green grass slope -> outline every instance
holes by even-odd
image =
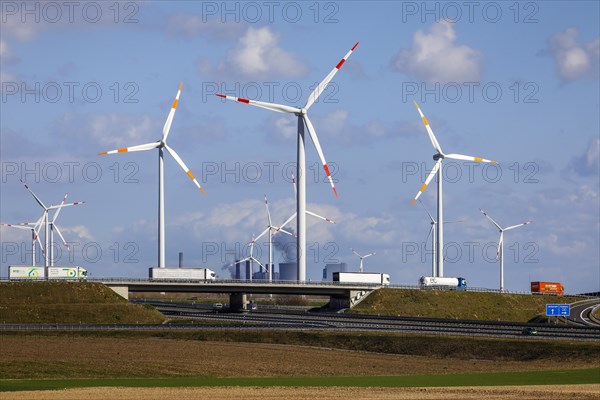
[[[387,289],[380,289],[371,294],[349,312],[367,314],[374,314],[394,316],[406,316],[463,319],[526,322],[545,314],[545,303],[572,303],[581,299],[567,296],[542,296],[507,294],[451,291]]]
[[[160,323],[164,321],[164,316],[154,309],[138,305],[131,304],[107,287],[99,283],[77,282],[2,282],[0,286],[0,323]]]

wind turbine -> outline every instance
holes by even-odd
[[[358,253],[352,248],[349,249],[354,253],[354,254],[358,256],[360,260],[359,267],[359,272],[362,273],[363,271],[363,259],[366,258],[367,258],[376,254],[375,252],[362,256]]]
[[[426,241],[428,240],[431,235],[432,241],[432,277],[438,277],[436,265],[436,230],[437,222],[422,202],[419,199],[419,202],[429,217],[431,222],[430,223],[431,227],[428,235]],[[449,223],[462,222],[464,221],[444,221],[444,224]]]
[[[437,180],[438,185],[437,202],[437,219],[438,223],[437,236],[437,262],[438,276],[443,278],[443,218],[442,183],[443,179],[442,160],[446,158],[450,159],[477,162],[484,162],[496,164],[498,162],[478,157],[467,156],[459,154],[445,154],[442,150],[427,120],[416,102],[417,101],[413,101],[421,117],[433,146],[437,153],[432,156],[436,162],[433,168],[427,178],[410,205],[414,204],[436,174],[438,175]]]
[[[253,237],[252,245],[263,236],[268,233],[269,237],[269,241],[268,245],[269,249],[269,266],[268,270],[269,276],[269,282],[273,281],[272,280],[273,259],[272,244],[272,237],[278,232],[282,232],[291,236],[296,236],[280,227],[274,226],[272,222],[268,202],[266,194],[265,195],[265,203],[267,214],[268,220],[268,224],[265,230],[257,237],[254,239]]]
[[[43,222],[44,215],[42,215],[38,221],[34,223],[8,224],[4,223],[0,224],[0,226],[4,226],[7,227],[20,229],[25,230],[30,230],[32,235],[32,266],[35,267],[36,265],[36,241],[38,242],[43,255],[45,256],[44,248],[36,232]]]
[[[167,139],[178,103],[183,83],[180,83],[179,88],[171,109],[164,125],[161,139],[155,142],[98,153],[101,155],[158,149],[159,172],[158,181],[158,206],[159,210],[158,214],[158,239],[159,243],[158,250],[158,268],[165,268],[165,234],[164,211],[164,171],[163,148],[169,153],[204,195],[206,194],[203,189],[189,169],[177,153],[172,148],[167,145]]]
[[[299,181],[299,186],[297,196],[297,256],[298,270],[297,279],[300,281],[306,281],[306,194],[305,143],[304,126],[308,131],[336,197],[338,196],[329,168],[327,164],[315,130],[311,122],[308,117],[308,111],[325,89],[329,83],[358,45],[358,41],[351,49],[339,62],[327,76],[323,79],[310,95],[305,105],[301,108],[278,104],[252,100],[220,94],[215,94],[219,97],[263,108],[277,112],[294,114],[298,119],[297,164],[297,174]]]
[[[515,225],[503,228],[495,221],[484,211],[480,208],[481,213],[486,217],[499,229],[500,235],[497,252],[496,259],[500,259],[500,291],[503,292],[504,290],[504,259],[503,255],[504,251],[504,243],[503,239],[505,231],[508,231],[529,224],[533,221],[526,221],[520,224]]]
[[[320,219],[332,224],[336,224],[336,222],[328,218],[322,216],[313,212],[306,210],[306,214]],[[297,216],[297,212],[294,212],[281,226],[282,229],[285,226],[290,222]],[[294,174],[293,176],[292,174],[292,181],[294,188],[294,193],[297,195],[296,183]]]
[[[63,199],[62,203],[59,205],[47,207],[29,187],[27,184],[20,179],[25,188],[29,191],[36,201],[44,210],[42,217],[42,223],[39,224],[35,232],[35,236],[34,241],[38,237],[42,224],[44,225],[45,233],[45,244],[42,250],[45,257],[45,266],[48,267],[53,264],[52,255],[52,250],[50,250],[50,254],[43,249],[52,249],[53,244],[52,240],[53,236],[50,232],[50,227],[56,219],[58,213],[62,207],[74,206],[83,204],[86,202],[76,202],[65,204],[67,194]],[[52,222],[49,221],[49,210],[57,209]],[[62,234],[58,231],[57,231],[63,240]]]
[[[253,256],[253,249],[256,242],[256,240],[253,234],[253,238],[250,244],[250,255],[247,257],[241,260],[236,261],[233,265],[237,265],[238,264],[246,261],[250,261],[250,273],[249,280],[252,281],[253,267],[253,262],[256,262],[261,268],[266,270],[266,269],[260,262],[260,261]]]

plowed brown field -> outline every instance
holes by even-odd
[[[597,400],[600,396],[600,385],[529,386],[495,387],[409,388],[349,388],[331,387],[327,388],[269,387],[213,387],[191,388],[98,388],[72,389],[60,391],[34,391],[9,393],[10,399],[15,400],[162,400],[170,399],[187,400],[197,400],[201,399],[220,400],[240,399],[249,400],[302,400],[306,399],[331,400],[363,399],[368,400],[388,400],[392,399],[405,400],[526,400],[555,399],[582,400]]]

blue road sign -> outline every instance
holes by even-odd
[[[546,304],[546,316],[570,316],[570,304]]]

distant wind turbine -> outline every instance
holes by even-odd
[[[529,224],[533,221],[526,221],[520,224],[515,225],[503,228],[495,221],[484,211],[480,208],[481,213],[486,217],[499,229],[500,235],[497,252],[496,258],[500,260],[500,291],[503,292],[504,290],[504,259],[503,255],[504,251],[504,232]]]
[[[158,184],[159,188],[158,193],[158,206],[159,210],[158,214],[158,268],[165,268],[165,232],[164,209],[164,172],[163,149],[165,149],[175,160],[187,175],[205,196],[205,192],[189,169],[175,150],[167,145],[167,140],[178,103],[182,87],[181,83],[171,109],[164,125],[161,139],[159,141],[145,144],[108,151],[97,154],[102,155],[129,152],[153,150],[158,148],[159,169]]]
[[[433,168],[427,178],[410,205],[414,204],[436,174],[438,175],[437,212],[437,219],[438,223],[437,234],[437,268],[439,277],[443,277],[443,228],[442,183],[443,179],[442,160],[446,158],[450,159],[467,161],[482,162],[497,164],[498,162],[478,157],[467,156],[459,154],[445,154],[442,150],[428,122],[418,104],[414,100],[414,103],[421,117],[433,146],[437,153],[432,157],[436,162]]]

